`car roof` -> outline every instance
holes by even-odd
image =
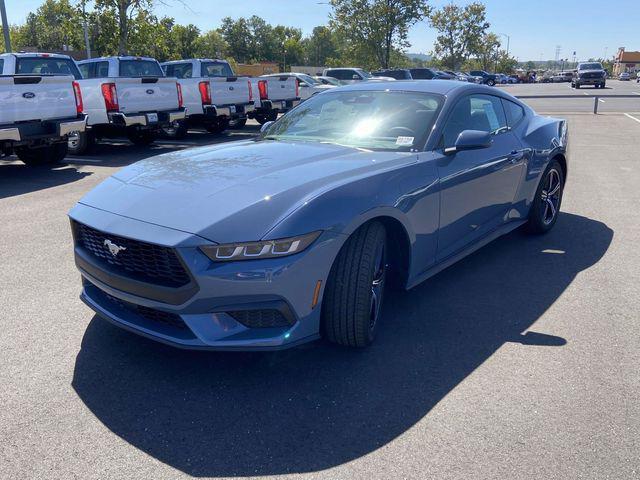
[[[65,54],[50,53],[28,52],[13,52],[11,53],[4,53],[0,54],[0,57],[4,57],[13,56],[20,58],[30,57],[45,58],[57,58],[70,59],[71,57]]]
[[[477,88],[479,85],[453,80],[397,80],[393,81],[367,82],[361,82],[339,88],[342,90],[381,91],[407,91],[431,93],[446,95],[454,91]],[[488,92],[495,92],[496,88],[486,87]]]
[[[78,62],[79,64],[98,61],[107,61],[111,59],[126,60],[139,60],[152,61],[156,61],[156,59],[151,57],[137,56],[106,56],[104,57],[97,57],[80,61]]]

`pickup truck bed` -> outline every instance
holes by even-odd
[[[66,154],[67,136],[73,132],[84,131],[86,123],[86,116],[80,112],[82,102],[73,76],[57,75],[20,75],[2,74],[0,78],[0,155],[17,154],[22,161],[30,165],[52,163],[61,160]]]
[[[267,77],[262,77],[252,78],[251,82],[253,90],[253,97],[255,101],[255,110],[249,114],[249,118],[255,118],[259,123],[263,124],[276,119],[279,113],[284,113],[296,106],[300,103],[300,99],[297,80],[293,77],[289,76],[271,76]]]

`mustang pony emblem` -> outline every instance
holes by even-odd
[[[105,245],[104,246],[108,247],[109,251],[114,257],[118,255],[121,251],[126,250],[126,247],[119,246],[108,239],[105,239],[103,243]]]

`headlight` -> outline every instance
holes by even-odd
[[[233,261],[272,258],[287,256],[301,252],[311,245],[320,235],[322,231],[316,231],[311,233],[299,236],[281,239],[218,245],[202,246],[200,248],[208,257],[214,261]]]

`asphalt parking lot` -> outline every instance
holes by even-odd
[[[640,252],[639,173],[640,95],[635,105],[603,115],[585,115],[570,103],[557,100],[547,104],[570,120],[569,176],[560,219],[550,235],[532,238],[516,230],[410,291],[389,295],[378,341],[367,351],[350,351],[320,342],[280,353],[211,353],[178,351],[119,330],[96,317],[79,301],[79,276],[73,263],[67,212],[83,194],[118,169],[147,156],[196,145],[242,138],[257,133],[258,125],[219,137],[196,133],[184,142],[159,141],[152,149],[134,148],[123,142],[103,143],[91,157],[69,158],[67,164],[53,169],[30,169],[15,161],[0,161],[0,403],[0,478],[76,478],[281,477],[320,479],[470,478],[547,479],[631,479],[640,477]],[[568,90],[563,84],[506,86],[511,92]],[[611,81],[611,92],[636,87],[636,83],[618,86]]]

